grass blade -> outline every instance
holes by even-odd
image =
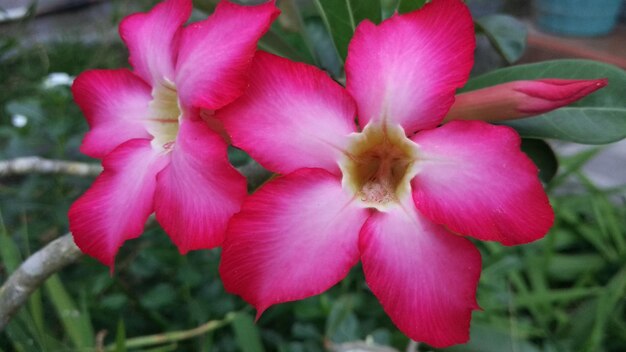
[[[53,275],[48,279],[44,285],[47,293],[51,300],[58,316],[67,334],[75,347],[79,349],[93,347],[95,343],[93,328],[87,316],[80,311],[75,303],[67,292],[58,275]]]

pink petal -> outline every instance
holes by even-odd
[[[257,308],[258,316],[271,305],[305,298],[325,291],[346,276],[349,270],[358,260],[358,233],[368,214],[367,210],[358,207],[341,188],[341,179],[321,169],[302,169],[291,174],[271,181],[246,200],[240,213],[234,216],[229,225],[223,248],[220,273],[226,289],[238,295]]]
[[[364,270],[367,283],[397,327],[411,339],[424,342],[439,348],[466,342],[469,338],[469,329],[472,310],[479,309],[475,296],[481,268],[481,259],[478,250],[466,239],[453,235],[419,215],[411,201],[404,206],[387,213],[377,212],[368,219],[360,234],[359,246]]]
[[[347,141],[346,136],[357,130],[354,122],[355,108],[354,103],[345,90],[322,71],[312,66],[295,62],[260,51],[255,57],[251,71],[250,86],[244,95],[234,103],[218,112],[217,118],[222,120],[234,143],[250,153],[252,157],[271,170],[285,174],[304,167],[320,167],[332,172],[338,172],[337,162]]]
[[[439,128],[418,133],[413,139],[419,145],[422,152],[422,169],[412,181],[413,197],[419,210],[434,222],[445,225],[453,231],[480,239],[500,242],[506,246],[530,242],[541,238],[547,233],[553,222],[554,215],[548,199],[538,178],[536,165],[520,150],[520,138],[514,130],[508,127],[491,125],[480,121],[453,121]]]
[[[72,86],[72,92],[75,100],[85,116],[90,127],[90,131],[86,135],[81,146],[81,152],[95,158],[102,158],[119,145],[130,139],[139,138],[151,138],[146,129],[145,120],[149,115],[148,104],[152,98],[149,86],[127,69],[118,70],[93,70],[85,71],[77,77]]]
[[[454,119],[493,121],[513,119],[542,114],[567,105],[581,99],[590,94],[608,85],[608,79],[582,80],[547,79],[528,81],[515,81],[497,85],[461,94],[456,96],[456,101],[446,116],[445,120],[449,121]]]
[[[350,45],[346,64],[347,88],[357,102],[359,121],[361,128],[371,121],[387,121],[402,125],[409,135],[419,129],[434,127],[439,124],[453,103],[455,90],[465,84],[473,63],[473,54],[475,43],[473,22],[467,7],[459,0],[435,0],[419,10],[403,15],[395,15],[377,26],[368,21],[363,21],[357,28]]]
[[[174,77],[174,68],[178,43],[179,31],[190,16],[192,8],[192,0],[167,0],[158,4],[149,13],[139,13],[128,16],[121,23],[119,29],[121,37],[128,47],[130,54],[129,60],[138,75],[153,86],[166,79],[173,83]]]
[[[143,231],[145,222],[153,210],[153,197],[156,184],[156,174],[167,164],[167,159],[151,148],[149,139],[133,139],[123,144],[108,155],[103,161],[104,171],[95,181],[91,188],[73,204],[69,211],[69,225],[75,242],[83,252],[97,259],[112,269],[114,264],[114,258],[119,248],[126,240],[138,237]]]
[[[202,120],[192,119],[183,119],[171,156],[171,163],[157,176],[158,186],[155,197],[156,218],[183,254],[191,250],[212,248],[222,243],[227,222],[234,213],[238,212],[246,194],[246,179],[234,169],[227,159],[227,145],[221,137],[206,126]]]
[[[279,14],[273,0],[261,5],[253,6],[244,6],[235,4],[222,0],[218,5],[214,13],[205,21],[194,23],[184,29],[181,37],[179,54],[176,69],[176,83],[180,96],[181,102],[186,106],[196,106],[208,109],[218,109],[231,102],[242,94],[247,85],[248,70],[255,52],[258,39],[268,30],[271,23]]]

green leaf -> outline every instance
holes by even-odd
[[[501,326],[495,326],[473,323],[470,329],[471,338],[467,344],[457,346],[441,350],[448,352],[539,352],[540,350],[536,346],[517,337],[510,335],[515,331],[511,331],[505,327]]]
[[[232,325],[239,350],[243,352],[263,352],[264,350],[258,329],[254,322],[253,318],[248,314],[244,313],[236,313],[235,317],[232,322]]]
[[[402,14],[403,13],[405,13],[413,11],[419,9],[425,5],[426,1],[427,0],[400,0],[398,4],[398,12]]]
[[[515,63],[522,56],[526,49],[527,32],[526,27],[522,22],[511,16],[499,14],[485,16],[475,20],[476,28],[485,34],[493,46],[509,64]]]
[[[76,348],[86,348],[95,346],[95,341],[93,329],[91,323],[85,314],[81,313],[76,304],[66,290],[57,274],[53,275],[44,284],[47,292],[55,308],[57,315],[61,321],[65,331]]]
[[[471,79],[462,91],[469,91],[512,81],[548,78],[579,79],[608,78],[610,82],[608,86],[569,106],[538,116],[503,123],[516,129],[522,137],[535,138],[551,138],[586,144],[605,144],[620,140],[626,137],[626,98],[626,72],[612,65],[586,60],[558,60],[533,64],[516,66],[502,69]]]
[[[317,59],[315,56],[315,52],[312,41],[307,32],[305,25],[302,5],[295,0],[285,0],[281,2],[282,16],[288,22],[290,22],[293,31],[291,40],[289,40],[289,33],[277,25],[272,26],[270,32],[273,31],[281,38],[300,50],[303,55],[306,55],[307,59],[305,62],[318,65]],[[299,62],[303,60],[295,60]]]
[[[522,151],[527,154],[539,169],[539,177],[544,183],[548,183],[556,175],[558,168],[558,162],[555,154],[551,147],[544,141],[536,139],[523,139],[521,146]]]
[[[293,47],[283,35],[278,31],[270,27],[270,30],[259,40],[258,44],[259,48],[270,53],[288,58],[295,61],[306,62],[312,64],[312,59],[308,58],[305,54],[299,52],[297,48]]]
[[[6,231],[3,220],[0,213],[0,254],[2,259],[2,263],[7,273],[11,273],[16,270],[21,262],[21,255],[19,250],[14,240],[10,237]]]
[[[502,123],[516,129],[525,138],[546,138],[557,139],[584,144],[607,144],[626,138],[626,108],[590,108],[564,107],[536,117],[509,121]]]
[[[126,341],[126,334],[125,327],[123,319],[120,319],[118,322],[115,340],[115,352],[125,352],[127,351],[126,346],[125,339]]]
[[[329,72],[333,78],[338,78],[341,76],[343,67],[341,58],[339,57],[332,39],[325,26],[322,20],[316,17],[307,20],[305,25],[307,34],[312,43],[314,54],[318,63],[317,66]]]
[[[347,342],[358,339],[358,328],[359,322],[354,313],[355,297],[351,295],[345,295],[338,298],[332,305],[331,310],[327,317],[325,334],[326,338],[336,343]]]
[[[322,18],[332,38],[338,53],[343,61],[347,57],[348,45],[358,24],[363,20],[368,19],[375,23],[380,23],[382,14],[381,5],[379,0],[314,0]]]

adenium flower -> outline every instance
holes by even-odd
[[[460,0],[434,0],[420,10],[407,14],[394,16],[377,25],[365,20],[358,26],[350,44],[346,65],[346,90],[319,69],[259,51],[253,62],[250,86],[240,99],[216,113],[235,144],[267,168],[283,175],[267,183],[245,201],[240,212],[231,218],[224,243],[220,273],[226,288],[256,307],[259,316],[273,304],[301,299],[324,292],[345,277],[351,268],[361,260],[368,285],[394,323],[409,337],[439,348],[468,341],[471,312],[478,308],[475,296],[481,268],[480,253],[465,236],[514,246],[542,238],[553,224],[553,213],[532,161],[520,150],[520,137],[512,128],[475,121],[455,121],[439,126],[453,103],[455,90],[465,84],[472,66],[475,43],[473,24],[469,11]]]
[[[134,14],[124,19],[120,26],[120,35],[128,47],[133,70],[93,70],[82,73],[72,86],[73,96],[89,122],[90,129],[81,146],[81,151],[91,157],[103,159],[104,170],[87,192],[73,204],[69,212],[70,229],[79,248],[112,268],[116,253],[125,240],[139,236],[149,215],[155,211],[156,218],[182,253],[196,249],[213,247],[222,243],[227,220],[239,210],[246,193],[246,180],[228,163],[226,151],[227,145],[220,135],[209,128],[202,118],[229,103],[242,94],[246,86],[248,71],[258,40],[279,13],[273,1],[257,6],[241,6],[225,1],[220,2],[213,14],[205,20],[183,27],[193,10],[191,0],[167,0],[146,13]]]
[[[541,114],[567,105],[580,99],[608,85],[608,79],[575,80],[561,79],[541,79],[526,81],[515,81],[501,84],[457,95],[454,103],[443,121],[449,121],[457,119],[470,120],[497,121],[515,119]]]

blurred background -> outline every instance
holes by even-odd
[[[364,282],[360,266],[355,267],[346,279],[323,295],[272,307],[254,324],[254,311],[239,298],[225,293],[217,272],[219,250],[194,252],[182,257],[157,225],[150,225],[140,239],[127,242],[118,256],[115,275],[110,276],[107,268],[86,257],[50,278],[31,298],[0,336],[0,351],[353,351],[433,351],[429,346],[410,343],[392,324]],[[470,343],[444,350],[492,352],[626,351],[626,142],[600,146],[587,146],[559,141],[533,144],[532,139],[525,147],[539,165],[557,216],[555,226],[543,240],[520,247],[504,247],[495,243],[476,243],[483,256],[483,269],[477,300],[484,310],[474,312]],[[156,0],[0,0],[0,161],[26,156],[94,162],[77,151],[88,124],[71,98],[70,87],[73,78],[85,69],[128,67],[126,50],[117,33],[118,22],[129,13],[151,9]],[[478,46],[473,76],[509,65],[564,58],[594,59],[626,69],[626,4],[621,0],[467,0],[476,20]],[[87,177],[35,174],[0,177],[0,280],[4,280],[27,256],[68,231],[67,211],[72,202],[87,189],[93,179]],[[259,44],[260,48],[321,66],[340,82],[343,74],[339,57],[313,0],[279,0],[283,14]],[[199,0],[191,20],[204,19],[215,3],[209,0]],[[251,162],[245,153],[232,149],[232,163],[238,166]],[[391,14],[397,1],[383,0],[383,13]]]

